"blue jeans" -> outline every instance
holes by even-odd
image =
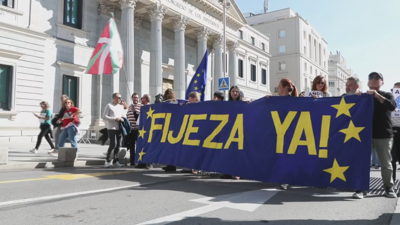
[[[71,126],[62,130],[61,135],[60,133],[58,147],[64,147],[65,142],[67,138],[69,139],[71,143],[71,147],[73,147],[77,149],[77,153],[78,151],[78,149],[76,137],[77,131],[76,127],[72,126]],[[58,152],[58,149],[57,150]]]
[[[380,166],[380,165],[377,153],[375,149],[373,148],[371,152],[372,156],[372,165],[376,166]]]

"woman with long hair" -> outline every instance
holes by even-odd
[[[54,141],[55,149],[53,149],[50,151],[48,151],[49,154],[53,154],[57,153],[58,149],[58,147],[59,137],[62,131],[61,129],[62,123],[58,121],[63,117],[66,110],[64,103],[65,99],[66,100],[70,98],[66,95],[64,93],[61,97],[61,109],[60,109],[58,114],[55,115],[52,121],[53,129],[55,130],[54,137]]]
[[[319,75],[314,78],[312,87],[312,91],[318,91],[322,92],[322,96],[325,97],[331,97],[331,95],[328,91],[328,86],[325,77],[321,75]],[[318,96],[311,96],[315,98]]]
[[[176,101],[175,94],[173,90],[174,89],[169,88],[164,92],[163,99],[163,103],[168,103],[177,104],[178,102]],[[177,171],[176,170],[176,166],[172,165],[168,165],[162,168],[165,172]]]
[[[66,110],[63,116],[63,117],[57,122],[62,123],[61,129],[62,131],[59,138],[58,148],[63,147],[67,138],[69,139],[71,143],[71,147],[72,147],[76,148],[78,153],[78,148],[77,143],[76,136],[78,132],[78,127],[80,123],[78,116],[81,112],[77,107],[74,107],[74,102],[70,99],[66,99],[64,102],[64,107],[65,105]],[[52,153],[53,156],[57,156],[59,154],[57,153]]]
[[[41,103],[40,101],[40,106],[42,109],[40,113],[40,115],[34,114],[40,121],[40,132],[37,138],[36,147],[29,151],[35,154],[37,153],[41,143],[43,136],[49,144],[52,150],[54,149],[54,146],[52,141],[50,137],[51,127],[51,123],[52,113],[50,109],[50,105],[46,101],[42,101]]]

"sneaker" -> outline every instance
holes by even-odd
[[[380,169],[380,166],[375,166],[375,169]]]
[[[389,188],[385,187],[385,196],[389,198],[396,198],[397,196],[393,189],[394,188]]]
[[[38,153],[38,150],[35,148],[31,149],[33,150],[29,150],[29,152],[36,154]]]
[[[54,150],[48,151],[48,154],[52,154],[57,153],[57,151],[53,149]]]
[[[367,192],[364,192],[359,191],[355,192],[352,196],[352,198],[357,199],[362,199],[367,196]]]
[[[281,184],[280,186],[282,190],[287,190],[288,188],[288,184]]]
[[[58,152],[54,152],[56,153],[50,153],[51,156],[58,157]]]
[[[124,165],[119,163],[118,161],[112,166],[119,167],[123,167]]]
[[[105,166],[104,164],[105,168],[109,168],[113,166],[112,165],[111,162],[105,162]]]

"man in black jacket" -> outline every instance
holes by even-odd
[[[383,84],[383,76],[381,73],[373,72],[369,74],[369,80],[368,85],[370,89],[366,93],[374,96],[373,130],[372,139],[372,148],[376,150],[381,167],[381,175],[383,180],[386,197],[393,198],[397,197],[393,189],[393,181],[392,176],[393,170],[391,162],[391,150],[393,138],[393,134],[391,116],[391,112],[397,107],[392,93],[379,90]],[[358,191],[352,196],[355,198],[363,198],[367,193]]]

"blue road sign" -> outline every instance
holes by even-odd
[[[218,86],[220,91],[227,90],[229,90],[230,85],[229,78],[230,77],[222,77],[224,78],[219,78],[218,83],[219,81],[219,85]]]

